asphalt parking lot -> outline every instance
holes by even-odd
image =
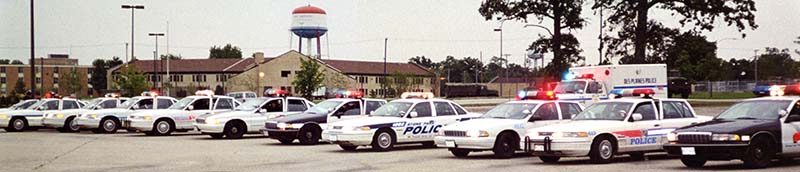
[[[558,164],[543,164],[538,158],[519,154],[513,159],[493,159],[490,152],[473,153],[466,159],[454,158],[446,149],[426,148],[416,145],[400,146],[397,151],[385,152],[372,152],[368,149],[362,148],[355,152],[345,152],[335,145],[326,144],[309,146],[293,145],[282,145],[277,141],[253,135],[245,139],[235,140],[217,140],[193,132],[164,137],[152,137],[137,133],[94,134],[90,132],[74,133],[61,133],[48,129],[21,133],[6,133],[0,130],[0,171],[191,171],[480,171],[491,170],[514,171],[591,171],[595,172],[612,171],[690,171],[698,170],[725,171],[742,170],[740,161],[710,162],[705,169],[689,169],[684,167],[679,160],[667,157],[662,153],[649,154],[648,160],[634,161],[622,155],[612,163],[599,165],[587,163],[588,158],[565,158]],[[781,163],[774,167],[759,171],[800,171],[800,160],[788,163]],[[715,114],[724,109],[720,107],[704,107],[696,109],[699,114]],[[486,111],[478,107],[472,107],[471,111]]]

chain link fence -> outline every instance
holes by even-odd
[[[764,81],[760,81],[757,83],[754,81],[699,81],[692,84],[692,92],[711,92],[709,91],[718,92],[751,92],[758,85],[785,85],[793,82],[790,81],[773,80],[768,80]]]

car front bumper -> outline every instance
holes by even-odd
[[[322,141],[332,142],[331,143],[343,145],[360,146],[367,146],[371,144],[373,139],[374,131],[349,132],[344,132],[340,130],[336,131],[326,131],[328,130],[322,132]]]
[[[128,129],[131,129],[144,132],[151,131],[153,130],[153,127],[154,121],[150,120],[134,119],[129,119],[122,123],[125,123],[128,127]]]
[[[10,118],[11,117],[3,117],[5,118],[0,118],[0,128],[5,128],[9,126]]]
[[[294,139],[296,138],[299,131],[299,129],[282,129],[284,130],[279,129],[267,128],[263,128],[260,130],[263,135],[268,137],[269,138],[281,140],[282,139]]]
[[[692,156],[701,157],[708,160],[724,160],[739,159],[743,157],[749,145],[746,143],[735,143],[713,144],[688,144],[672,143],[668,143],[663,145],[664,151],[665,149],[669,156]],[[682,149],[690,149],[695,151],[691,153],[686,152]]]
[[[194,124],[193,124],[195,129],[196,129],[202,133],[213,133],[215,134],[224,132],[224,125],[212,124],[204,124],[196,123]]]
[[[540,156],[551,156],[570,157],[587,156],[590,152],[592,141],[585,139],[564,139],[552,140],[547,138],[545,139],[526,139],[519,145],[523,145],[525,151],[533,155]]]
[[[452,148],[462,149],[481,150],[489,150],[494,148],[495,138],[493,137],[462,137],[442,136],[438,136],[433,139],[437,147]]]

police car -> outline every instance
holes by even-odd
[[[435,137],[436,147],[446,147],[454,155],[458,157],[466,157],[471,151],[482,151],[489,150],[493,151],[496,158],[509,158],[513,156],[516,150],[522,150],[522,146],[519,144],[527,129],[560,123],[563,121],[568,121],[572,115],[575,115],[582,111],[583,107],[578,102],[560,101],[524,100],[522,101],[513,101],[498,105],[479,118],[449,125],[444,127],[439,130],[439,134]]]
[[[80,130],[80,126],[77,125],[77,120],[75,119],[79,114],[93,110],[108,109],[116,108],[121,104],[125,102],[129,98],[121,98],[116,95],[107,95],[106,97],[93,99],[85,106],[79,109],[64,110],[58,112],[45,114],[42,121],[44,126],[52,128],[56,128],[58,131],[65,132],[77,132]]]
[[[480,116],[480,114],[470,113],[459,105],[451,101],[442,99],[434,99],[432,93],[404,93],[401,99],[392,101],[384,105],[377,109],[367,117],[359,118],[331,123],[322,133],[322,140],[338,144],[343,150],[354,150],[359,146],[371,146],[374,151],[390,151],[396,144],[415,143],[421,143],[427,146],[434,146],[433,139],[440,128],[446,125],[473,118]]]
[[[166,109],[178,101],[174,98],[166,96],[160,96],[154,92],[146,92],[139,96],[133,97],[123,102],[115,108],[109,108],[93,110],[81,113],[76,119],[76,124],[81,129],[87,129],[97,133],[115,133],[118,129],[127,128],[128,126],[124,122],[128,117],[128,115],[138,112],[149,112],[155,110]]]
[[[384,105],[387,101],[379,99],[369,99],[363,98],[363,93],[355,91],[345,91],[337,97],[344,97],[325,100],[312,108],[300,114],[273,119],[267,122],[264,129],[262,129],[262,133],[270,138],[279,140],[282,144],[288,144],[292,142],[296,139],[302,144],[308,145],[317,143],[321,138],[321,134],[329,123],[362,117]]]
[[[11,132],[18,132],[26,130],[32,127],[43,127],[42,119],[44,114],[55,113],[63,110],[78,109],[82,106],[77,100],[69,98],[58,99],[48,98],[49,99],[44,99],[32,105],[28,108],[23,110],[9,111],[0,113],[0,127],[5,128],[6,131]]]
[[[213,138],[221,138],[225,137],[231,139],[236,139],[240,138],[246,133],[258,133],[268,119],[288,115],[299,114],[315,105],[304,98],[294,97],[285,97],[287,91],[277,90],[272,94],[277,97],[267,97],[248,99],[233,111],[215,114],[207,116],[203,114],[197,118],[194,125],[201,133],[210,135]]]
[[[36,99],[26,99],[28,100],[23,100],[7,108],[0,108],[0,113],[5,112],[17,110],[19,110],[26,109],[40,100]]]
[[[137,112],[130,115],[125,121],[128,125],[129,129],[143,132],[147,135],[170,135],[173,131],[184,132],[194,129],[193,123],[197,117],[204,115],[209,115],[224,112],[231,111],[241,103],[231,97],[214,95],[213,91],[209,90],[202,90],[196,92],[194,96],[185,97],[174,104],[167,109],[141,112]]]
[[[717,116],[713,120],[680,128],[668,134],[669,143],[662,145],[669,155],[680,156],[684,165],[688,167],[701,167],[709,160],[726,160],[741,159],[746,167],[755,168],[761,168],[769,166],[772,160],[776,158],[788,160],[800,154],[800,97],[766,97],[745,100],[730,107]]]
[[[574,117],[571,122],[546,126],[532,129],[527,131],[526,138],[523,143],[526,151],[538,156],[543,162],[550,163],[556,162],[562,157],[590,156],[590,162],[597,163],[607,163],[611,161],[615,154],[628,154],[637,159],[643,158],[646,152],[662,150],[662,145],[667,142],[666,134],[677,128],[710,120],[710,117],[697,116],[689,103],[681,99],[647,99],[623,98],[600,101],[589,106],[583,111]],[[652,93],[652,91],[643,91],[635,90],[632,92],[643,92]]]

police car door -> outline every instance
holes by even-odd
[[[432,106],[430,101],[424,101],[414,105],[409,113],[407,122],[405,128],[399,132],[397,139],[398,142],[407,142],[424,141],[428,141],[432,139],[435,133],[434,130],[442,126],[441,121],[437,121],[437,119],[434,115],[432,110]],[[416,117],[412,117],[412,113],[416,113]]]
[[[544,103],[538,106],[534,111],[532,116],[536,116],[540,117],[539,119],[529,118],[528,122],[526,127],[531,128],[549,125],[559,123],[560,117],[558,108],[555,103],[551,102],[547,102],[549,103]]]
[[[795,101],[792,105],[791,109],[781,124],[781,142],[783,153],[786,154],[796,155],[800,154],[800,101]]]
[[[588,82],[584,96],[586,96],[583,98],[589,98],[588,100],[584,99],[581,100],[585,100],[584,105],[588,106],[601,100],[607,99],[608,93],[607,95],[603,84],[599,82],[595,81],[590,81],[592,82]]]
[[[621,140],[619,146],[627,145],[624,150],[628,151],[635,151],[654,150],[661,149],[662,140],[666,139],[665,135],[648,135],[647,131],[653,130],[657,130],[661,129],[661,121],[657,117],[657,111],[655,106],[653,102],[647,101],[636,105],[635,108],[631,114],[641,114],[642,119],[634,122],[632,115],[628,119],[631,124],[632,122],[632,129],[639,130],[638,135],[640,137],[633,136],[629,136],[627,140]],[[623,150],[621,147],[620,150]]]
[[[670,132],[680,127],[692,124],[697,122],[693,112],[685,101],[673,100],[660,100],[660,114],[662,121],[660,129],[647,130],[647,135],[656,136],[665,136]],[[666,143],[666,139],[662,139],[661,142]]]
[[[279,98],[275,98],[267,101],[263,104],[261,108],[263,113],[260,113],[268,119],[269,119],[277,117],[284,114],[283,106],[284,107],[283,99]]]
[[[173,117],[175,121],[177,129],[189,128],[189,129],[193,128],[194,118],[198,117],[202,115],[209,114],[211,113],[213,108],[214,102],[207,97],[203,97],[201,98],[196,98],[191,104],[193,109],[191,110]]]
[[[436,122],[441,124],[444,126],[461,121],[461,117],[457,116],[457,112],[456,111],[450,104],[450,103],[442,101],[434,101],[433,103],[436,116]],[[435,130],[434,133],[436,132]]]
[[[327,117],[327,123],[331,123],[355,118],[359,117],[361,115],[361,111],[362,109],[359,101],[349,101],[341,103],[338,108]]]

